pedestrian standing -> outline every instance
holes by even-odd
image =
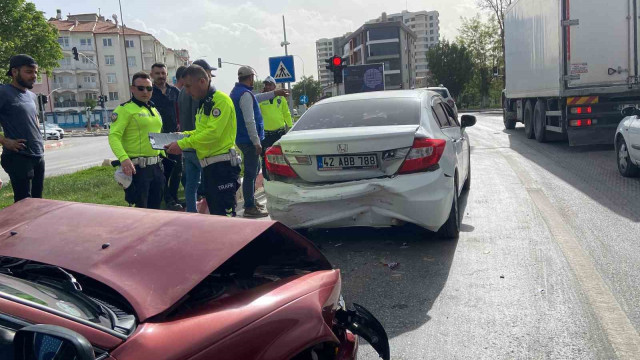
[[[288,103],[285,97],[277,95],[274,99],[263,101],[259,103],[261,113],[262,113],[264,124],[265,137],[262,143],[262,172],[265,179],[269,180],[268,172],[266,168],[265,155],[266,150],[281,138],[292,126],[292,118],[289,109]],[[264,87],[263,92],[270,92],[276,90],[276,83],[273,77],[269,76],[263,81]]]
[[[38,67],[36,62],[31,56],[22,54],[11,57],[7,75],[13,79],[10,84],[0,85],[0,123],[5,134],[0,136],[0,144],[3,148],[0,160],[1,166],[9,176],[16,202],[28,197],[41,198],[43,190],[45,169],[43,136],[39,128],[36,105],[36,95],[30,91],[37,79]]]
[[[199,193],[204,193],[204,188],[201,189],[202,177],[202,169],[195,149],[191,148],[184,148],[182,153],[184,166],[183,173],[186,207],[186,211],[196,213],[197,211],[197,199]],[[179,119],[181,126],[181,131],[186,132],[195,130],[196,115],[200,106],[199,101],[190,96],[183,86],[180,92],[178,99]],[[192,63],[200,66],[210,75],[212,70],[211,66],[204,60],[197,60]],[[180,75],[179,82],[184,83],[184,70]]]
[[[120,162],[124,174],[132,177],[132,183],[125,191],[125,198],[129,203],[141,208],[159,209],[161,204],[165,180],[160,157],[161,151],[152,148],[148,135],[151,132],[157,133],[161,131],[163,125],[161,117],[157,109],[152,106],[150,101],[153,91],[151,78],[146,72],[139,72],[133,75],[130,91],[133,95],[130,101],[123,103],[114,110],[111,118],[112,122],[108,139],[111,148],[114,154]]]
[[[156,63],[152,65],[151,76],[154,82],[153,86],[154,90],[151,99],[152,105],[156,107],[162,118],[163,125],[162,130],[163,133],[174,133],[179,131],[178,124],[177,110],[176,110],[179,93],[180,91],[175,87],[167,83],[167,68],[165,64],[161,63]],[[164,174],[166,180],[165,185],[164,199],[167,209],[179,211],[184,209],[178,202],[178,191],[182,174],[182,155],[170,155],[163,159]]]
[[[176,79],[175,86],[178,90],[182,90],[183,86],[182,76],[183,76],[185,69],[186,71],[186,66],[179,66],[176,71]],[[178,123],[180,124],[179,120]]]
[[[169,154],[180,154],[187,148],[195,149],[202,168],[207,202],[211,214],[232,217],[236,217],[236,200],[235,195],[239,185],[240,164],[234,148],[236,136],[236,116],[234,106],[229,96],[216,89],[211,82],[211,74],[198,65],[190,65],[184,73],[184,87],[189,95],[200,102],[196,117],[195,130],[182,132],[188,136],[167,146],[166,149]]]
[[[269,215],[266,209],[255,201],[255,182],[260,169],[260,156],[262,152],[262,142],[265,138],[263,120],[259,106],[259,102],[272,99],[276,96],[287,96],[288,92],[283,89],[255,95],[252,92],[256,74],[253,68],[244,65],[238,71],[238,80],[230,95],[235,107],[238,131],[236,140],[236,144],[243,153],[244,173],[242,188],[244,200],[244,217],[264,217]]]

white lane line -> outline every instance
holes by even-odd
[[[573,270],[597,317],[619,359],[640,359],[640,337],[631,322],[598,272],[591,259],[579,244],[574,233],[546,195],[526,170],[513,155],[500,151],[503,156],[520,179],[542,216],[553,237],[559,245],[565,257]]]

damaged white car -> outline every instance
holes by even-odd
[[[285,136],[265,153],[269,180],[264,182],[268,209],[272,218],[296,229],[349,227],[354,226],[384,227],[412,223],[433,231],[439,231],[443,237],[458,237],[460,221],[458,202],[459,194],[470,185],[470,147],[465,128],[476,123],[475,117],[463,114],[460,124],[453,110],[437,93],[425,90],[402,90],[348,95],[327,99],[311,107]]]

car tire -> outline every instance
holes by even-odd
[[[469,191],[471,182],[471,166],[470,157],[470,153],[469,151],[468,160],[468,166],[467,177],[465,182],[463,186],[463,191]]]
[[[548,138],[546,128],[546,106],[544,100],[538,100],[534,108],[534,114],[533,118],[534,122],[534,131],[536,140],[541,143],[547,142]]]
[[[458,186],[457,175],[454,181],[454,194],[452,202],[451,211],[450,209],[449,217],[445,223],[439,230],[438,233],[439,237],[449,239],[456,239],[459,237],[460,227],[459,199],[458,190]]]
[[[620,174],[624,177],[637,177],[640,173],[640,168],[631,161],[630,155],[625,141],[622,135],[619,140],[616,144],[617,164]]]
[[[515,129],[516,125],[516,119],[508,119],[507,102],[505,98],[503,105],[503,122],[506,130],[511,130]]]
[[[533,118],[533,109],[534,105],[532,100],[527,100],[524,108],[523,119],[525,130],[525,135],[527,139],[535,139],[535,134]]]

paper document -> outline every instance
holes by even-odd
[[[149,133],[149,140],[153,149],[160,150],[164,150],[165,145],[168,145],[183,138],[188,136],[184,134],[172,133]]]

